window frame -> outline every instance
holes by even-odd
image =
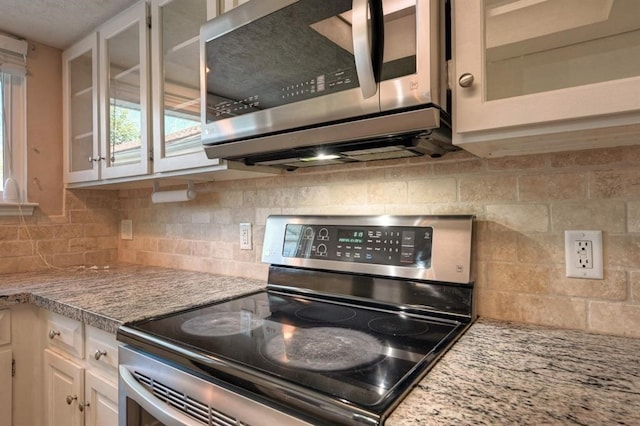
[[[0,216],[31,216],[37,204],[28,202],[27,183],[27,85],[26,57],[28,49],[28,41],[0,33],[0,79],[2,79],[2,103],[0,113],[0,118],[3,122],[4,129],[2,149],[3,163],[2,183],[0,181]],[[18,202],[5,201],[3,192],[5,182],[11,176],[17,184]]]

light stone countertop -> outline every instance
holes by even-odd
[[[121,324],[225,299],[263,289],[267,284],[263,281],[198,272],[133,265],[119,265],[106,269],[76,269],[54,270],[43,272],[0,275],[0,308],[16,303],[30,303],[113,333]]]
[[[442,358],[392,414],[385,424],[390,426],[425,425],[640,425],[640,339],[634,339],[590,334],[582,332],[479,319]]]
[[[386,421],[386,426],[429,425],[578,424],[586,425],[623,424],[640,425],[640,340],[479,319],[471,327],[400,404]],[[31,303],[114,333],[120,324],[257,291],[265,287],[264,281],[178,270],[130,265],[121,265],[108,269],[84,269],[0,275],[0,308],[18,303]]]

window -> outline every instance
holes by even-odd
[[[26,202],[26,72],[25,62],[28,42],[0,34],[0,193],[2,197],[0,204],[20,202]]]

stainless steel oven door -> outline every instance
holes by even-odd
[[[286,426],[310,425],[301,420],[211,382],[203,380],[174,367],[127,345],[119,345],[119,426],[190,426],[243,424],[248,426],[253,425],[274,424]]]

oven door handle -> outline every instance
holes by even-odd
[[[158,421],[167,426],[202,426],[202,424],[189,417],[157,398],[136,380],[130,372],[124,365],[119,365],[120,384],[128,397],[132,398],[135,402]]]

